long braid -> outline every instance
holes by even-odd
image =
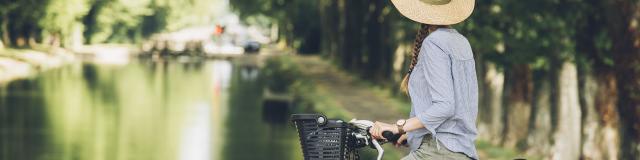
[[[413,70],[415,66],[417,63],[418,58],[421,47],[424,40],[429,33],[429,25],[425,24],[422,24],[420,30],[417,32],[416,37],[414,41],[414,46],[412,55],[412,59],[410,64],[408,74],[410,74]]]
[[[405,76],[404,77],[401,83],[401,90],[405,92],[406,93],[408,93],[408,83],[409,77],[414,68],[418,61],[418,58],[422,44],[424,40],[429,34],[432,30],[436,29],[437,26],[430,25],[426,24],[421,24],[421,28],[418,31],[415,38],[411,62],[409,66],[409,70]]]

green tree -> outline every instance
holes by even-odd
[[[36,19],[39,24],[40,28],[42,28],[45,33],[52,36],[55,39],[61,39],[62,45],[67,46],[71,45],[73,43],[78,43],[72,41],[81,41],[79,40],[67,40],[71,38],[74,31],[80,31],[83,29],[79,27],[79,19],[87,13],[88,9],[88,0],[53,0],[48,3],[44,9],[44,16],[40,19]]]
[[[3,1],[2,9],[1,14],[3,14],[2,20],[3,26],[3,38],[6,43],[12,45],[10,46],[24,47],[28,45],[27,41],[33,42],[40,34],[40,29],[38,25],[38,19],[44,15],[44,9],[49,1],[45,0],[23,0],[21,1]]]

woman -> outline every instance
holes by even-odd
[[[379,122],[369,131],[375,139],[382,139],[382,131],[391,131],[397,134],[403,134],[398,142],[406,141],[412,151],[402,160],[427,159],[478,159],[474,143],[477,133],[475,124],[477,115],[478,93],[474,59],[470,45],[467,39],[449,26],[461,22],[470,16],[474,7],[474,0],[391,0],[403,16],[423,24],[416,37],[412,60],[408,72],[401,85],[402,89],[408,94],[412,102],[411,111],[409,119],[399,119],[395,125]]]

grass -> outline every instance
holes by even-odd
[[[487,141],[481,140],[477,140],[476,143],[476,147],[479,153],[481,159],[502,160],[523,159],[536,160],[541,159],[540,157],[532,156],[522,156],[522,153],[521,153],[516,150],[497,146],[492,144]]]

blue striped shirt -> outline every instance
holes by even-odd
[[[409,94],[412,103],[410,117],[417,117],[426,128],[408,132],[408,142],[413,152],[420,146],[425,135],[431,134],[437,142],[438,146],[442,145],[453,152],[460,152],[474,159],[478,159],[474,142],[477,136],[476,123],[478,99],[478,90],[475,64],[472,51],[468,40],[454,29],[440,28],[429,35],[423,42],[416,66],[410,75],[409,84]]]

